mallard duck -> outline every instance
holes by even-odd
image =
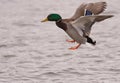
[[[71,18],[67,19],[62,19],[62,18],[59,14],[53,13],[48,15],[46,19],[42,20],[41,22],[51,21],[55,21],[56,25],[60,28],[64,30],[73,40],[66,40],[69,42],[77,42],[78,44],[79,45],[69,48],[70,50],[74,50],[78,48],[81,44],[85,44],[87,42],[93,45],[97,44],[96,43],[96,41],[93,41],[91,37],[90,39],[90,34],[92,25],[96,22],[99,22],[111,17],[113,17],[113,15],[97,15],[103,12],[105,10],[106,6],[106,2],[97,2],[95,3],[81,4],[77,9],[75,13]]]

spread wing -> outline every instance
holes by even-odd
[[[111,17],[113,17],[113,15],[96,15],[92,16],[83,16],[72,22],[71,23],[74,28],[79,32],[83,31],[84,35],[88,35],[89,37],[89,33],[90,35],[92,25],[96,22],[99,22]]]
[[[106,6],[106,2],[97,2],[95,3],[81,4],[77,9],[75,13],[75,14],[70,18],[74,20],[80,17],[80,16],[84,16],[84,11],[87,10],[91,11],[94,15],[100,14],[101,13],[105,10]]]

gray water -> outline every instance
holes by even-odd
[[[82,46],[78,49],[74,51],[69,50],[68,48],[76,45],[76,43],[72,44],[66,42],[65,40],[69,38],[65,32],[57,27],[54,23],[50,22],[44,23],[39,22],[44,18],[50,13],[60,13],[63,18],[72,16],[74,13],[76,8],[83,2],[91,2],[88,0],[82,0],[84,1],[79,0],[75,1],[76,0],[0,0],[0,83],[120,83],[120,26],[119,28],[120,20],[120,9],[119,5],[120,1],[118,0],[105,0],[108,2],[108,6],[104,14],[113,14],[114,17],[104,21],[100,23],[96,23],[93,27],[91,37],[98,42],[96,46],[92,46],[88,44]],[[91,0],[92,3],[97,0]]]

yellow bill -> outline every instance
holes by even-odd
[[[45,19],[40,22],[47,22],[48,20],[48,18],[45,18]]]

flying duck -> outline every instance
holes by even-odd
[[[62,19],[62,18],[59,14],[53,13],[49,14],[46,19],[45,19],[40,22],[53,21],[54,21],[58,27],[64,30],[73,40],[66,40],[69,42],[77,42],[78,44],[79,45],[69,48],[70,50],[74,50],[78,48],[78,46],[79,48],[81,44],[85,44],[87,42],[93,45],[96,45],[96,41],[93,41],[91,37],[90,39],[90,36],[91,28],[94,23],[102,21],[108,18],[113,17],[113,15],[97,15],[103,12],[105,10],[106,6],[106,2],[95,2],[97,3],[92,3],[82,4],[78,7],[74,15],[70,18],[66,19]]]

